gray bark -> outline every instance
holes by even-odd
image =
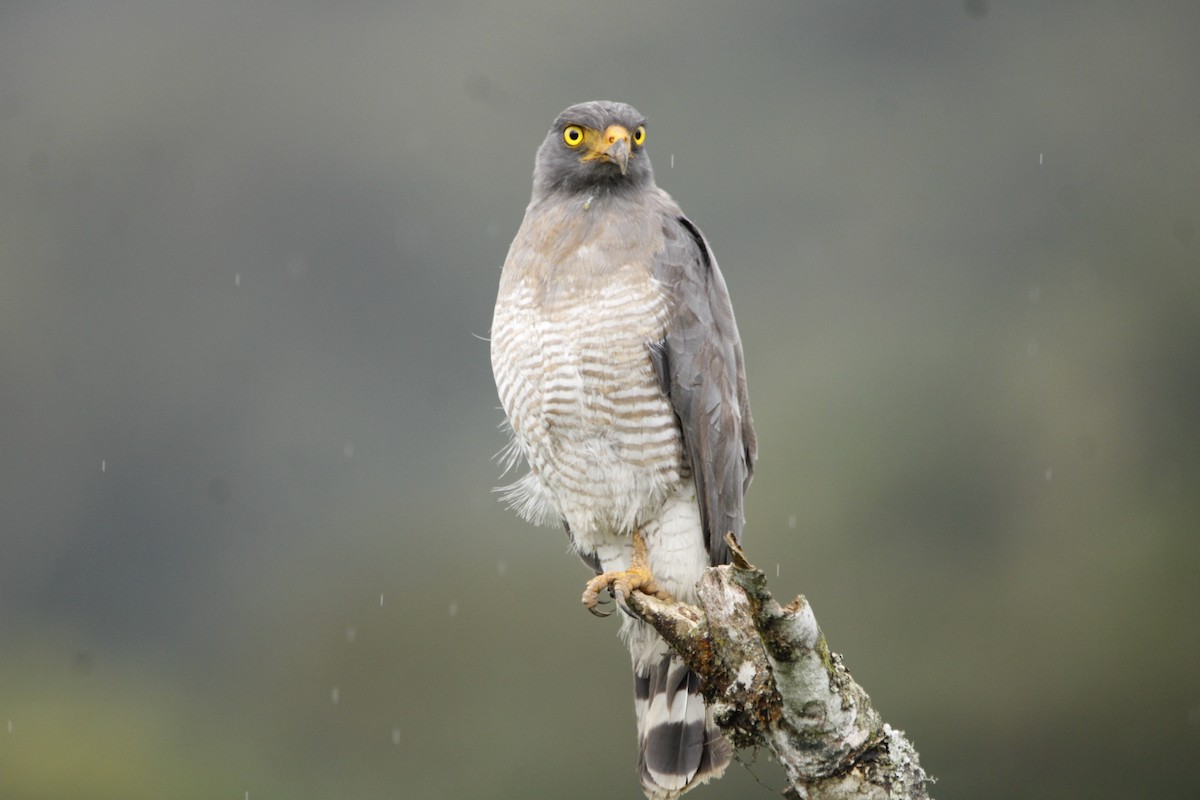
[[[928,800],[928,778],[919,763],[918,754],[902,733],[882,721],[864,690],[854,682],[838,655],[830,651],[810,606],[802,595],[782,607],[769,594],[764,574],[749,563],[733,538],[728,536],[734,563],[708,569],[698,585],[699,607],[661,600],[635,591],[626,603],[630,611],[653,626],[703,679],[703,693],[715,711],[716,719],[735,747],[766,747],[783,766],[790,784],[784,796],[812,800]]]

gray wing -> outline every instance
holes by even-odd
[[[685,450],[693,471],[711,565],[727,563],[730,556],[723,537],[730,531],[740,543],[744,523],[743,499],[752,477],[758,448],[748,401],[742,347],[726,285],[704,236],[692,222],[682,215],[664,220],[665,248],[654,258],[653,275],[671,291],[673,312],[664,341],[651,348],[651,357],[664,390],[680,423]]]

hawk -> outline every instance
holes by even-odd
[[[694,603],[697,581],[707,567],[728,562],[727,532],[740,539],[743,527],[743,498],[755,467],[756,441],[747,396],[742,347],[726,285],[705,237],[666,192],[657,187],[646,150],[646,120],[634,107],[618,102],[588,102],[569,107],[558,116],[536,155],[531,199],[503,267],[491,331],[491,355],[496,387],[512,433],[509,464],[523,456],[530,472],[504,491],[512,507],[532,522],[561,522],[574,549],[596,574],[584,590],[583,603],[596,614],[599,593],[610,587],[619,604],[634,590]],[[732,751],[699,693],[700,680],[648,625],[625,613],[620,630],[632,656],[641,782],[648,799],[667,800],[724,773]]]

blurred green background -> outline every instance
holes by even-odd
[[[0,797],[18,800],[637,797],[631,679],[614,621],[596,621],[577,604],[585,573],[558,530],[530,528],[495,500],[502,437],[486,342],[499,269],[527,202],[534,151],[559,110],[582,99],[623,99],[647,114],[656,176],[713,241],[739,313],[762,456],[748,506],[747,548],[782,601],[805,592],[829,638],[887,719],[916,742],[940,798],[1200,797],[1200,37],[1200,6],[1192,2],[785,2],[765,3],[159,2],[101,2],[5,2],[0,18]],[[782,778],[763,754],[696,798],[769,797]]]

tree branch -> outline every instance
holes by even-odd
[[[813,800],[929,800],[925,784],[930,781],[918,763],[918,754],[902,733],[882,722],[865,691],[853,681],[838,655],[830,651],[808,602],[801,595],[782,608],[768,592],[765,574],[750,564],[732,536],[727,537],[734,563],[707,569],[698,585],[699,608],[634,592],[626,604],[631,612],[654,627],[703,679],[702,691],[715,712],[715,718],[736,748],[765,746],[784,767],[790,784],[785,796]]]

